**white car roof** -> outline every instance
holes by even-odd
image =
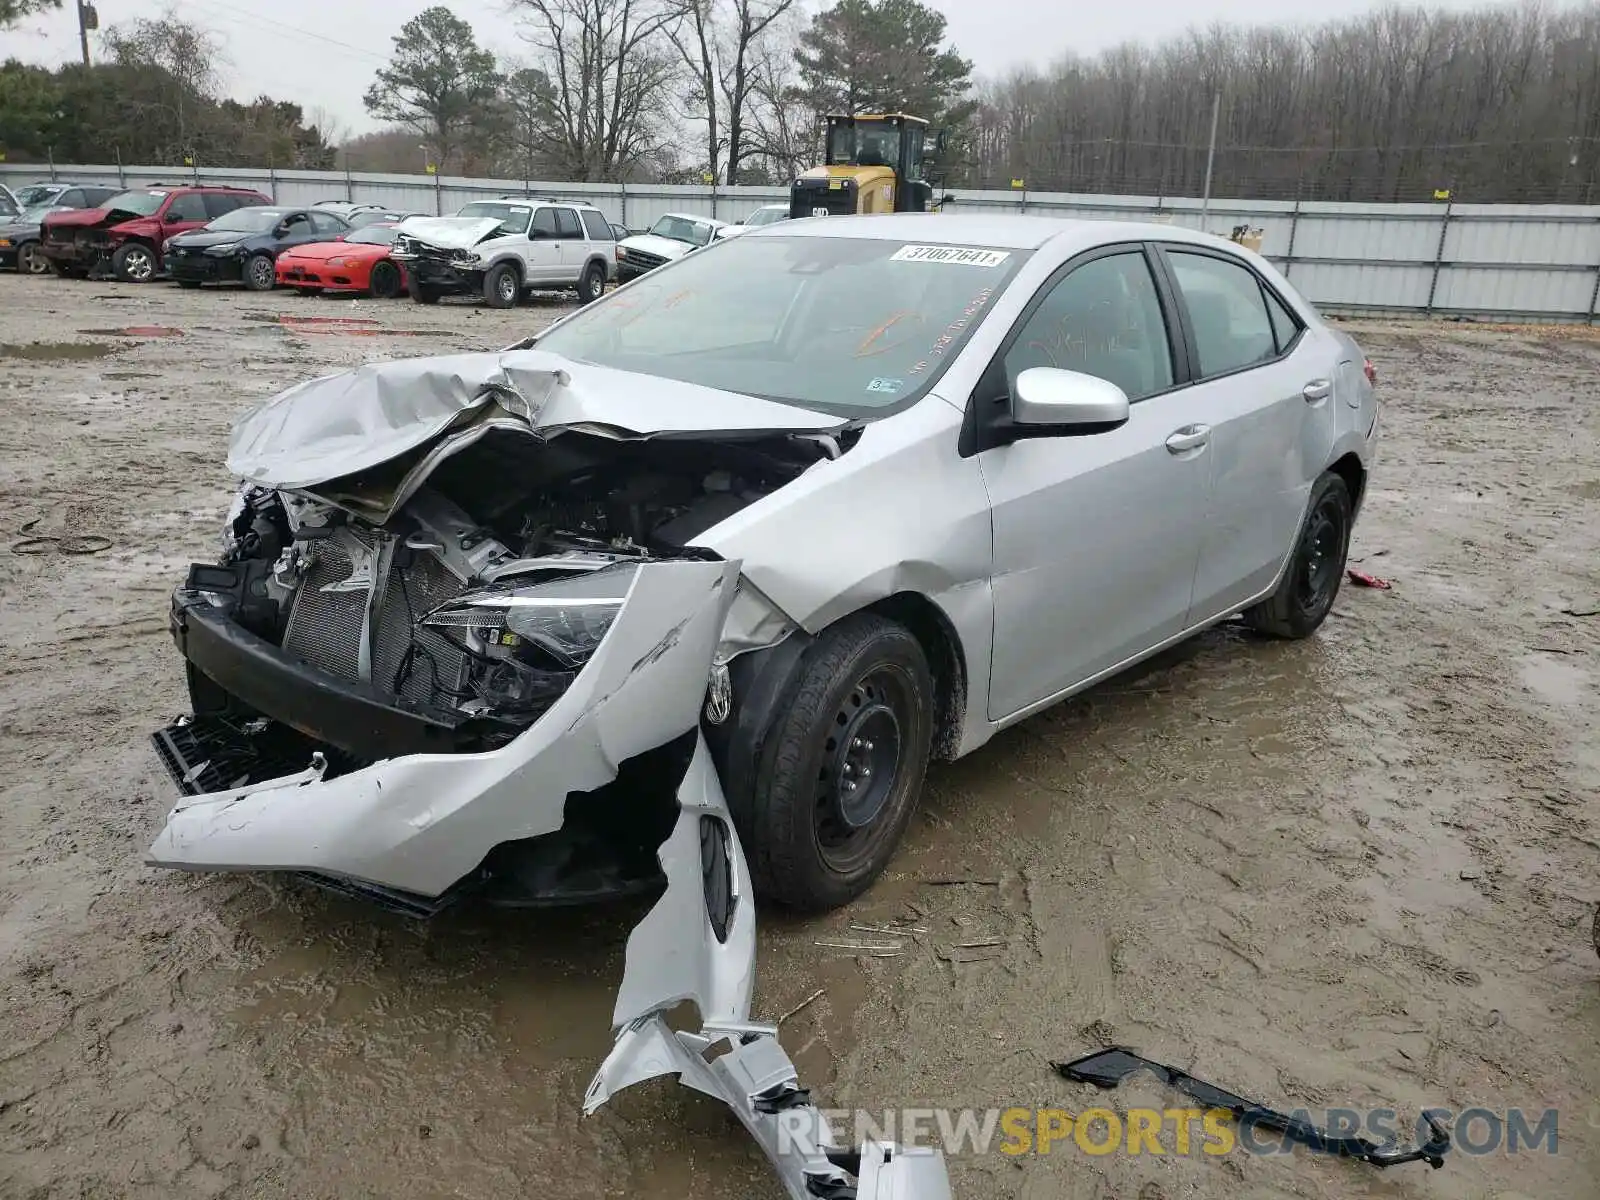
[[[920,242],[942,245],[967,245],[1032,251],[1059,239],[1063,245],[1087,248],[1103,243],[1144,240],[1181,241],[1207,245],[1227,245],[1237,251],[1240,247],[1219,237],[1171,224],[1110,220],[1069,219],[1007,214],[900,213],[804,218],[752,228],[747,236],[772,237],[810,236]]]
[[[656,219],[659,220],[664,217],[674,218],[707,225],[716,228],[724,226],[728,222],[698,214],[675,212],[661,213]],[[656,222],[652,221],[652,225]]]

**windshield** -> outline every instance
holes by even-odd
[[[495,219],[501,222],[500,228],[494,232],[494,236],[512,236],[527,233],[532,209],[530,205],[493,202],[474,202],[464,206],[456,215],[461,218]]]
[[[857,121],[852,124],[838,124],[831,126],[828,132],[828,161],[835,164],[898,167],[901,130],[894,125],[883,121]]]
[[[773,236],[727,239],[705,255],[691,255],[642,277],[615,295],[573,315],[538,340],[538,348],[581,362],[668,378],[845,415],[865,415],[911,401],[925,392],[963,345],[1028,256],[1028,252],[980,247],[943,247],[874,239]]]
[[[343,240],[348,243],[386,245],[392,245],[396,239],[397,233],[393,227],[373,225],[357,229],[345,235]]]
[[[105,203],[104,208],[141,216],[151,215],[159,209],[166,198],[167,193],[159,191],[130,191],[119,194]]]
[[[264,207],[248,207],[235,210],[213,220],[205,227],[209,231],[246,232],[265,232],[274,228],[285,216],[284,210]]]
[[[789,210],[787,206],[768,206],[759,209],[748,218],[745,223],[750,226],[761,226],[787,219]]]
[[[59,185],[35,185],[20,189],[15,194],[17,202],[23,209],[45,206],[52,203],[66,188]]]
[[[359,228],[377,222],[394,222],[404,219],[407,214],[403,214],[387,211],[368,211],[356,213],[347,218],[352,227]]]
[[[697,246],[704,246],[709,243],[712,233],[712,226],[686,217],[667,215],[660,218],[649,230],[651,234]]]

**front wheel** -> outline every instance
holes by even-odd
[[[1283,638],[1297,639],[1309,636],[1319,628],[1331,610],[1344,575],[1353,519],[1353,507],[1348,487],[1339,475],[1325,471],[1313,484],[1307,516],[1288,567],[1274,594],[1242,613],[1245,623],[1256,631]]]
[[[247,289],[259,292],[270,290],[276,285],[276,274],[275,261],[270,254],[256,254],[245,262],[242,274],[243,281]]]
[[[509,308],[514,306],[520,297],[521,289],[521,280],[515,268],[505,262],[491,268],[484,277],[483,290],[486,303],[493,308]]]
[[[27,242],[18,247],[17,268],[21,274],[35,275],[42,274],[50,270],[51,266],[50,262],[43,254],[38,242]]]
[[[373,265],[369,277],[369,293],[374,299],[392,299],[400,293],[402,282],[399,268],[391,262],[384,260]]]
[[[588,266],[579,282],[577,290],[578,301],[582,305],[590,304],[604,293],[606,282],[606,269],[601,262],[592,262]]]
[[[124,282],[141,283],[149,282],[156,274],[156,257],[152,248],[141,243],[126,243],[117,250],[112,258],[112,267],[116,278]]]
[[[766,739],[749,799],[736,814],[758,896],[797,910],[819,912],[835,909],[862,894],[884,869],[906,829],[922,788],[932,741],[935,701],[933,677],[921,645],[905,628],[876,614],[862,613],[844,619],[823,632],[803,656],[795,689]]]
[[[438,303],[441,295],[437,288],[412,279],[409,286],[409,293],[412,300],[416,303],[423,305],[433,305]]]

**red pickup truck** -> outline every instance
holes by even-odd
[[[51,213],[42,222],[41,250],[57,275],[82,279],[108,266],[118,279],[142,284],[156,277],[163,269],[161,246],[173,235],[205,225],[214,218],[241,207],[271,204],[270,198],[252,190],[228,187],[156,185],[122,192],[96,209]]]

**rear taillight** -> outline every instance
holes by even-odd
[[[1375,367],[1369,357],[1364,360],[1364,373],[1370,386],[1376,388],[1377,378]]]

